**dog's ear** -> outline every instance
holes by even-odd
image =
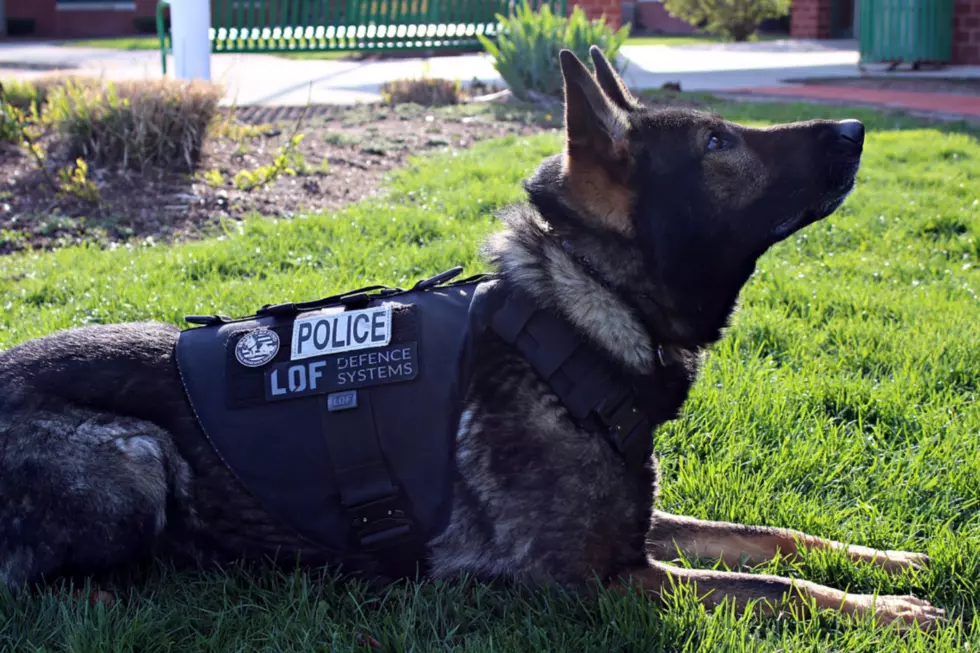
[[[596,73],[596,78],[602,90],[615,105],[626,111],[631,111],[639,108],[639,104],[598,46],[594,45],[590,49],[590,54]]]
[[[570,51],[564,49],[560,55],[561,67],[564,80],[566,137],[563,170],[568,199],[575,204],[581,215],[590,216],[604,226],[628,235],[632,233],[632,226],[629,218],[632,195],[627,184],[632,166],[628,137],[629,125],[628,112],[610,101],[584,64]]]
[[[623,161],[627,154],[627,141],[628,119],[625,111],[611,102],[583,63],[570,50],[561,50],[560,61],[564,83],[565,103],[565,120],[567,156],[574,159],[578,155],[613,163]]]

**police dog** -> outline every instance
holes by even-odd
[[[694,382],[704,349],[720,338],[758,258],[776,243],[834,212],[853,188],[863,148],[864,128],[858,121],[809,121],[756,130],[695,110],[644,107],[634,98],[598,49],[593,47],[594,76],[570,51],[562,52],[566,139],[563,152],[545,160],[525,185],[529,201],[502,211],[503,230],[488,241],[489,257],[502,277],[560,315],[605,354],[633,384],[655,426],[676,417]],[[201,563],[279,557],[312,565],[324,562],[244,491],[199,430],[175,368],[174,346],[178,330],[172,325],[147,323],[79,328],[30,341],[0,355],[0,581],[13,589],[40,581],[122,568],[151,554]],[[917,597],[850,594],[806,581],[766,575],[689,569],[666,563],[680,554],[722,560],[729,566],[758,564],[779,554],[792,558],[804,548],[841,550],[853,560],[899,570],[926,565],[926,555],[851,546],[792,530],[699,520],[655,510],[659,476],[655,456],[637,474],[629,473],[607,442],[570,422],[554,395],[519,353],[489,333],[476,343],[475,365],[458,428],[451,514],[447,528],[425,544],[429,577],[442,578],[465,571],[480,577],[587,587],[600,578],[612,589],[634,588],[658,599],[676,583],[692,586],[707,606],[730,600],[742,611],[751,605],[768,614],[803,605],[877,618],[879,623],[930,626],[944,613]]]

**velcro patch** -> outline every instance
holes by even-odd
[[[290,360],[298,360],[351,351],[388,346],[391,342],[392,330],[392,309],[390,304],[360,310],[320,312],[296,319],[293,324]]]
[[[357,390],[348,390],[340,392],[334,393],[327,395],[328,404],[327,411],[334,412],[344,410],[352,409],[357,407]]]
[[[340,354],[328,357],[274,365],[265,372],[265,397],[268,402],[314,395],[333,393],[339,391],[406,381],[415,379],[419,370],[416,341],[412,341],[374,350]]]

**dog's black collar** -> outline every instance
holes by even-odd
[[[561,240],[561,246],[568,255],[587,272],[589,276],[599,283],[608,290],[615,291],[615,288],[608,282],[607,282],[595,267],[587,258],[575,250],[575,249],[568,240]]]

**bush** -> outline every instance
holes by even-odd
[[[665,0],[664,5],[669,14],[693,24],[705,22],[705,30],[736,41],[745,41],[753,34],[761,21],[786,15],[789,11],[791,0]]]
[[[604,19],[589,21],[581,7],[576,6],[568,18],[557,16],[544,4],[538,13],[521,3],[512,17],[496,16],[503,26],[496,45],[483,35],[479,36],[481,42],[494,60],[494,66],[516,97],[527,101],[535,93],[558,98],[562,92],[562,80],[558,58],[561,49],[569,49],[590,66],[589,48],[594,44],[601,49],[614,67],[621,73],[622,66],[617,63],[618,52],[629,35],[629,24],[614,32]]]
[[[82,157],[93,165],[116,165],[141,170],[151,166],[162,168],[189,171],[195,167],[209,125],[216,114],[221,94],[220,88],[212,84],[199,82],[188,83],[172,80],[123,82],[105,87],[71,81],[50,91],[45,115],[63,139],[72,158]]]
[[[422,79],[405,79],[386,82],[382,88],[382,96],[385,102],[391,105],[412,103],[424,106],[441,106],[458,104],[460,100],[461,86],[458,82],[442,79],[420,78]]]

